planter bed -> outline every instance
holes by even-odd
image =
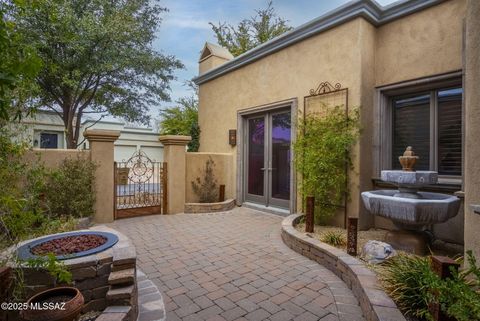
[[[185,203],[184,213],[200,213],[221,212],[228,211],[234,208],[236,204],[234,199],[229,199],[223,202],[207,203]]]
[[[406,319],[398,309],[396,305],[393,301],[383,290],[374,272],[367,268],[365,264],[360,260],[347,254],[343,251],[304,234],[296,230],[295,227],[299,222],[303,215],[294,214],[289,216],[282,221],[282,238],[285,244],[295,251],[315,261],[331,270],[347,284],[358,299],[364,315],[368,321],[406,321]]]

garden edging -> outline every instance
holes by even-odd
[[[364,263],[358,259],[349,255],[343,251],[320,241],[298,232],[294,227],[300,220],[303,215],[298,214],[294,214],[285,218],[282,222],[282,229],[281,234],[283,242],[293,250],[311,259],[324,266],[333,272],[345,282],[359,301],[362,310],[366,320],[371,321],[407,321],[393,301],[383,290],[375,273],[366,267]]]
[[[234,208],[236,204],[234,199],[228,199],[222,202],[206,203],[185,203],[184,209],[184,213],[194,214],[197,213],[202,213],[223,212],[228,211]]]

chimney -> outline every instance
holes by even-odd
[[[201,75],[208,71],[217,67],[233,59],[233,55],[225,48],[206,42],[201,54],[199,62],[199,75]]]

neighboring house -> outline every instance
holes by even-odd
[[[464,176],[464,117],[463,90],[464,24],[466,13],[466,0],[414,0],[398,2],[384,8],[370,0],[352,2],[292,30],[235,58],[213,44],[207,43],[200,56],[199,67],[200,75],[193,80],[199,87],[200,152],[234,153],[237,203],[282,213],[302,211],[298,195],[299,180],[293,169],[293,162],[289,148],[296,135],[295,120],[307,111],[314,111],[321,102],[347,106],[351,110],[359,107],[363,131],[353,159],[355,169],[349,176],[351,196],[344,213],[340,213],[331,223],[342,226],[347,216],[359,217],[360,228],[379,227],[392,227],[389,221],[368,214],[362,204],[360,192],[381,187],[378,178],[382,169],[398,168],[398,158],[410,144],[422,159],[416,169],[439,171],[440,183],[430,189],[451,194],[463,190]],[[462,244],[464,240],[464,210],[459,215],[446,223],[435,226],[435,233],[450,242]],[[275,125],[281,117],[291,119],[291,126],[286,130]],[[229,130],[236,130],[237,144],[229,145]],[[323,90],[329,95],[316,95]]]
[[[98,129],[115,130],[120,131],[120,135],[119,140],[115,141],[114,156],[115,161],[119,162],[128,160],[136,151],[140,150],[144,151],[151,160],[159,161],[163,161],[163,146],[158,140],[159,134],[155,132],[152,128],[130,126],[123,122],[117,121],[98,121],[87,119],[81,123],[82,128],[81,133],[86,129]],[[59,116],[51,111],[39,110],[34,116],[24,119],[23,122],[26,126],[26,138],[31,141],[34,148],[50,148],[61,149],[66,147],[64,128],[63,122]],[[89,149],[88,141],[84,139],[82,133],[79,138],[79,149]]]

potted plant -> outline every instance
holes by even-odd
[[[71,274],[62,263],[61,264],[53,254],[48,254],[47,256],[28,260],[25,264],[31,268],[47,270],[54,279],[54,287],[39,293],[27,300],[25,309],[21,311],[21,315],[24,320],[33,321],[74,321],[80,313],[84,303],[84,298],[80,291],[73,287],[67,286],[71,281]],[[58,282],[63,286],[56,287]]]

